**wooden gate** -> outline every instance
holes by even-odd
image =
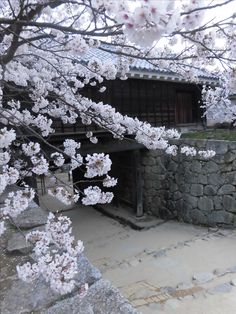
[[[176,101],[175,112],[175,116],[176,124],[183,124],[192,123],[193,121],[193,94],[190,92],[184,92],[180,91],[182,92],[177,92],[176,97],[177,97]]]

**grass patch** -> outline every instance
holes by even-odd
[[[222,129],[211,129],[213,130],[198,131],[186,133],[181,134],[181,138],[196,139],[208,139],[221,140],[236,141],[236,130]]]

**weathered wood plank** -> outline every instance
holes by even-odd
[[[134,171],[135,177],[134,175],[135,185],[135,191],[134,189],[135,196],[136,217],[142,217],[143,215],[143,195],[142,180],[141,165],[141,161],[140,150],[136,150],[133,152],[134,158]]]

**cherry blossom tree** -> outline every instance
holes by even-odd
[[[163,127],[153,127],[149,124],[121,114],[108,104],[97,103],[82,95],[81,90],[88,85],[92,85],[116,78],[126,79],[130,66],[135,59],[142,59],[159,68],[171,70],[188,80],[197,83],[199,70],[220,73],[219,86],[213,89],[205,87],[203,93],[206,107],[212,114],[219,109],[228,120],[236,114],[236,109],[230,110],[228,95],[236,90],[236,35],[235,22],[236,14],[232,10],[234,0],[209,1],[197,0],[176,1],[168,0],[40,0],[1,0],[0,6],[0,193],[4,193],[7,187],[20,182],[25,187],[19,191],[7,193],[4,206],[0,210],[0,235],[4,233],[8,223],[13,222],[15,217],[27,208],[37,192],[25,183],[26,178],[37,175],[55,176],[51,170],[51,161],[57,167],[62,167],[69,159],[70,171],[82,166],[86,168],[85,177],[96,181],[99,177],[105,187],[111,187],[117,184],[117,179],[109,176],[111,165],[110,155],[100,154],[87,155],[84,159],[80,154],[80,142],[67,138],[61,147],[55,147],[47,140],[54,131],[53,120],[59,119],[66,124],[82,123],[86,125],[94,124],[112,133],[115,138],[121,139],[128,135],[149,149],[162,149],[168,154],[178,154],[178,146],[168,144],[170,138],[179,138],[180,134],[174,129],[167,130]],[[70,292],[75,287],[74,276],[77,271],[76,260],[84,248],[80,241],[76,243],[71,233],[71,221],[67,218],[50,214],[45,231],[33,231],[26,238],[35,245],[34,250],[37,260],[33,263],[27,263],[17,268],[20,277],[26,281],[30,281],[42,275],[52,288],[62,294]],[[83,191],[78,188],[73,195],[64,187],[59,185],[48,192],[67,204],[80,200],[85,205],[110,202],[113,197],[113,192],[103,192],[101,188],[93,185]],[[117,55],[116,62],[103,62],[96,57],[85,63],[83,58],[89,50],[94,48]],[[214,151],[198,151],[192,147],[182,147],[180,153],[207,158],[214,156]],[[94,134],[90,132],[86,135],[95,145],[98,140]],[[53,150],[49,157],[45,151],[45,146]],[[224,16],[214,14],[218,11],[225,12]],[[100,92],[106,90],[102,85]]]

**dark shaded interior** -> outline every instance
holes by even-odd
[[[97,102],[101,101],[111,105],[124,115],[136,117],[142,121],[146,121],[155,126],[165,125],[167,127],[174,127],[180,125],[199,123],[201,122],[201,117],[203,113],[201,107],[201,87],[195,84],[154,80],[130,78],[126,80],[119,79],[106,81],[102,84],[95,86],[87,86],[80,91],[82,95],[88,97]],[[57,132],[78,132],[92,130],[98,130],[97,126],[85,126],[79,123],[75,125],[63,125],[59,120],[57,123]],[[106,91],[102,93],[98,92],[101,86],[106,86]]]

